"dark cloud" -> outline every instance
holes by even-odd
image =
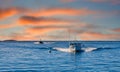
[[[54,18],[41,17],[27,16],[22,16],[19,20],[18,22],[21,24],[26,25],[50,25],[51,23],[51,25],[64,24],[68,24],[72,22],[71,20],[58,19]]]

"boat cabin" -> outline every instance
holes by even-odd
[[[82,48],[82,44],[80,43],[70,43],[69,47],[70,49],[71,50],[75,52],[83,51],[80,49]]]

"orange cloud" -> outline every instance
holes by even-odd
[[[27,11],[27,9],[21,8],[16,8],[13,7],[9,8],[4,8],[6,9],[0,8],[0,20],[3,19],[13,16],[17,14],[22,13]]]
[[[82,40],[116,40],[120,39],[119,35],[120,35],[120,34],[104,34],[95,32],[85,32],[81,34],[79,34],[79,35]]]
[[[0,40],[2,41],[3,40],[9,40],[11,38],[8,36],[0,36]]]
[[[78,9],[64,8],[55,8],[45,9],[41,9],[38,11],[34,11],[24,8],[20,8],[10,7],[12,8],[7,8],[3,9],[5,8],[0,8],[0,20],[3,19],[13,16],[17,14],[23,14],[23,13],[27,14],[31,16],[38,16],[36,17],[41,16],[45,16],[43,17],[48,16],[52,16],[59,15],[57,16],[62,15],[67,15],[71,16],[76,15],[82,15],[82,16],[91,14],[95,14],[99,13],[99,11],[95,11],[84,8]]]
[[[45,28],[47,29],[33,29],[35,28],[31,29],[33,28],[29,29],[25,30],[26,31],[22,34],[17,34],[9,36],[0,36],[0,39],[5,39],[20,40],[41,40],[39,39],[46,40],[66,40],[70,38],[67,36],[67,33],[66,35],[64,31],[63,34],[53,34],[49,35],[46,33],[51,33],[55,31],[58,32],[55,30],[60,30],[62,29],[57,29],[53,28],[49,29]],[[119,36],[120,34],[105,34],[94,32],[84,32],[78,35],[77,36],[76,34],[77,40],[79,35],[80,38],[78,39],[85,40],[119,40],[120,38]],[[75,40],[72,38],[71,38],[71,39]],[[74,36],[76,35],[71,35]]]
[[[6,9],[0,9],[0,19],[3,19],[14,15],[17,14],[17,10],[13,8],[10,8]]]
[[[73,21],[67,20],[65,20],[52,18],[39,17],[29,16],[22,16],[18,21],[19,24],[26,25],[40,26],[56,25],[59,25],[68,24],[72,22]]]
[[[65,40],[69,39],[68,34],[69,29],[71,34],[76,33],[82,33],[86,31],[84,30],[80,30],[86,28],[90,28],[91,26],[91,25],[84,23],[80,23],[78,24],[64,25],[54,26],[56,25],[44,26],[39,26],[27,27],[22,33],[21,35],[21,33],[13,34],[10,36],[9,37],[10,39],[17,40],[39,40],[41,38],[44,40],[55,40],[53,39],[60,40]]]
[[[33,28],[29,28],[25,30],[25,33],[32,35],[32,36],[43,35],[47,33],[50,33],[52,31],[64,29],[65,28],[57,28],[51,27],[41,28],[37,27],[39,28],[35,27]]]
[[[11,36],[10,40],[11,39],[12,40],[23,41],[23,40],[27,41],[38,40],[38,38],[30,36],[18,35],[14,35],[16,36]]]
[[[52,33],[50,32],[63,29],[65,28],[60,28],[48,27],[44,28],[46,27],[41,28],[37,27],[32,27],[34,28],[26,28],[22,34],[16,33],[18,34],[14,34],[8,37],[13,40],[40,40],[42,37],[42,39],[46,39],[47,41],[48,38],[46,34],[48,33]]]
[[[24,40],[27,41],[34,40],[38,40],[36,37],[27,35],[28,34],[20,33],[13,33],[10,35],[5,35],[7,36],[1,35],[0,38],[2,40],[15,40],[20,41]]]
[[[15,24],[0,24],[0,29],[5,29],[15,27],[19,25]]]
[[[98,11],[91,10],[84,8],[79,9],[65,8],[51,8],[49,9],[42,9],[36,12],[30,13],[28,13],[28,15],[33,16],[38,16],[36,17],[41,16],[56,16],[63,15],[74,16],[78,16],[76,15],[82,16],[92,14],[98,14],[102,12]]]
[[[40,17],[42,18],[43,17],[60,16],[60,15],[75,16],[84,16],[89,15],[96,14],[100,15],[98,14],[120,14],[120,11],[112,11],[108,13],[109,12],[101,11],[92,10],[85,8],[76,9],[72,8],[54,8],[44,9],[40,9],[36,11],[34,11],[31,9],[32,10],[25,8],[20,8],[10,7],[12,8],[7,8],[3,9],[5,8],[0,8],[0,20],[10,17],[15,15],[24,14],[29,16]],[[26,23],[28,23],[30,22],[22,19],[23,18],[25,19],[25,16],[24,16],[20,18],[23,20],[22,21]],[[32,20],[31,22],[36,23],[40,22],[37,20],[37,22],[36,22]],[[50,20],[49,19],[49,23],[51,21],[51,23],[56,20]],[[41,20],[41,24],[42,22],[44,20]],[[28,18],[26,18],[27,20],[28,20]],[[64,22],[62,21],[61,21],[62,23]],[[48,22],[47,20],[46,23]],[[29,21],[30,19],[29,17]],[[57,23],[57,20],[56,21]]]
[[[91,10],[86,8],[77,9],[71,8],[54,8],[44,9],[40,9],[36,11],[34,11],[31,9],[32,10],[25,8],[20,8],[10,7],[12,8],[7,8],[3,9],[5,8],[0,8],[0,20],[10,17],[15,15],[24,14],[28,16],[40,17],[44,17],[57,16],[63,15],[72,16],[83,16],[90,15],[95,14],[93,15],[97,14],[101,14],[105,13],[106,15],[106,12],[102,11]],[[114,15],[115,14],[117,13],[118,15],[119,11],[114,11]]]
[[[7,40],[11,40],[24,41],[22,40],[28,41],[35,40],[39,40],[41,38],[37,38],[33,36],[24,35],[18,34],[14,35],[8,36],[0,36],[1,41]]]

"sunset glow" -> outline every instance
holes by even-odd
[[[72,38],[73,37],[77,37],[78,40],[120,40],[120,0],[0,0],[0,40],[25,40],[40,40],[40,38],[44,40],[74,40],[70,38],[69,37],[69,31]]]

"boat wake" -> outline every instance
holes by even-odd
[[[90,52],[98,49],[99,48],[81,48],[82,51],[86,52]]]
[[[68,48],[52,48],[55,50],[65,52],[70,52],[72,51]]]
[[[102,47],[98,48],[92,47],[88,47],[86,48],[81,48],[81,52],[89,52],[102,50],[106,50],[107,48],[107,50],[112,49],[119,49],[120,47],[114,47],[116,48],[112,47]],[[68,48],[52,48],[55,50],[65,52],[74,52],[72,51]]]
[[[72,51],[68,48],[52,48],[55,50],[65,52],[74,52]],[[81,51],[84,52],[89,52],[99,49],[97,48],[81,48]]]

